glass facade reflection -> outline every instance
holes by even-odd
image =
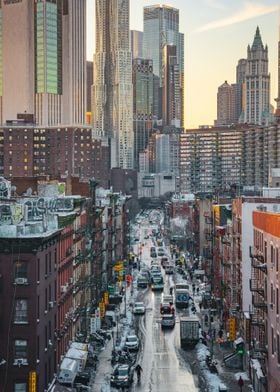
[[[62,51],[61,46],[61,16],[58,9],[57,4],[48,2],[41,2],[36,4],[35,23],[35,36],[36,44],[35,42],[36,54],[36,92],[39,93],[62,94],[62,78],[61,55]]]

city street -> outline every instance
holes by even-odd
[[[159,391],[163,392],[173,390],[177,392],[186,391],[197,391],[194,378],[188,366],[180,356],[178,350],[180,345],[178,316],[177,315],[175,329],[162,331],[160,323],[160,310],[161,292],[154,292],[147,288],[145,291],[139,294],[139,298],[145,302],[146,306],[146,316],[139,316],[139,331],[143,337],[143,350],[140,355],[140,362],[143,369],[143,374],[141,380],[141,384],[134,383],[132,390],[139,391]],[[140,242],[145,244],[142,249],[141,262],[150,266],[151,259],[149,254],[149,250],[152,243],[151,239],[145,240],[144,236],[151,231],[151,226],[148,221],[144,220],[139,227]],[[169,294],[169,287],[174,285],[172,275],[164,275],[165,285],[164,292]]]

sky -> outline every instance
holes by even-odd
[[[252,44],[257,25],[259,27],[264,45],[268,44],[269,70],[271,74],[271,102],[274,106],[274,99],[277,95],[277,50],[279,35],[279,16],[280,0],[171,0],[167,1],[139,0],[130,0],[130,29],[143,31],[143,6],[161,3],[173,6],[180,10],[180,31],[185,34],[185,127],[189,129],[198,127],[200,125],[212,125],[216,118],[217,108],[217,89],[226,80],[230,83],[235,83],[236,66],[239,59],[247,57],[247,46]],[[95,0],[87,0],[88,4],[87,15],[87,60],[93,60],[95,34],[94,29],[94,8]]]

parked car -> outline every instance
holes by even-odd
[[[111,386],[116,387],[129,387],[133,382],[133,368],[128,364],[117,364],[115,367],[111,376]]]
[[[138,351],[139,347],[139,341],[137,336],[135,335],[128,335],[126,339],[125,346],[129,351]]]
[[[146,309],[144,303],[142,302],[135,302],[133,309],[133,313],[138,315],[142,315],[145,314]]]

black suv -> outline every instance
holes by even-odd
[[[117,364],[113,371],[112,375],[111,376],[111,386],[116,387],[129,387],[133,382],[133,370],[131,366],[127,364]]]

